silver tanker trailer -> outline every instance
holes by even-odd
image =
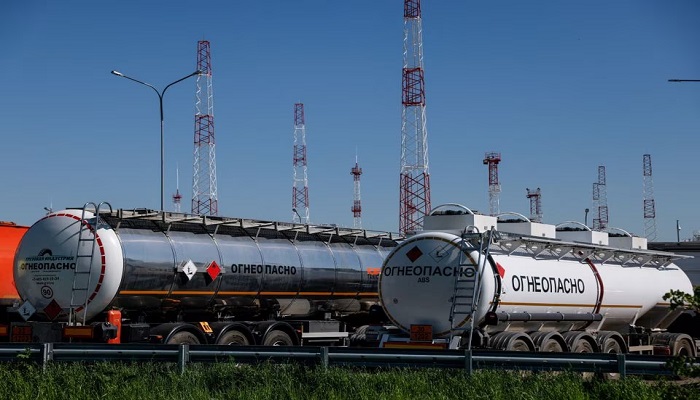
[[[324,226],[230,218],[197,216],[140,209],[113,211],[108,203],[88,203],[81,209],[70,209],[49,214],[31,226],[17,249],[14,264],[14,277],[22,302],[19,313],[27,321],[11,324],[9,340],[46,342],[73,341],[92,341],[116,343],[136,342],[287,345],[312,344],[346,344],[351,331],[357,326],[369,324],[382,314],[377,301],[377,278],[383,259],[397,243],[397,234]]]

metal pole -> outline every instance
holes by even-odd
[[[114,75],[125,78],[151,88],[155,91],[159,98],[160,124],[160,210],[164,212],[164,121],[163,98],[166,91],[169,87],[190,77],[201,74],[199,70],[194,72],[167,85],[161,92],[152,85],[130,77],[114,70],[110,72]]]
[[[292,210],[296,215],[299,219],[299,222],[302,223],[303,223],[302,219],[296,208],[292,208]]]
[[[588,226],[588,214],[590,210],[588,209],[590,208],[585,208],[585,225]]]

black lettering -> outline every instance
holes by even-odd
[[[528,292],[532,292],[534,288],[534,278],[530,276],[525,277],[527,278]]]
[[[550,282],[548,278],[547,277],[543,277],[541,282],[542,286],[542,292],[544,292],[546,293],[550,291]]]
[[[520,279],[517,275],[513,275],[512,280],[512,286],[514,291],[520,291],[521,289],[521,283]]]

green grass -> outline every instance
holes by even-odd
[[[292,365],[271,365],[251,366],[228,363],[206,364],[189,364],[185,373],[181,375],[176,365],[159,363],[132,365],[120,363],[79,364],[59,363],[50,364],[45,371],[32,363],[20,362],[0,365],[0,398],[16,400],[29,399],[188,399],[196,400],[227,399],[423,399],[506,399],[510,400],[531,399],[535,400],[557,399],[700,399],[700,386],[658,382],[650,383],[634,378],[617,381],[586,381],[576,374],[521,373],[502,371],[478,371],[471,376],[466,376],[463,371],[437,369],[415,370],[355,370],[340,368],[321,369]]]

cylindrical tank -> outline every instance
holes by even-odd
[[[34,224],[22,240],[17,253],[14,272],[19,294],[40,312],[55,302],[64,312],[73,307],[81,319],[86,311],[82,306],[87,298],[87,320],[110,308],[141,312],[198,314],[205,311],[216,313],[222,318],[234,318],[257,313],[273,313],[277,315],[300,316],[322,311],[354,312],[377,302],[377,278],[375,272],[396,242],[390,239],[372,240],[362,235],[317,234],[309,227],[228,219],[189,220],[170,218],[161,220],[115,213],[100,216],[99,221],[89,212],[82,221],[82,210],[67,210],[51,214]]]
[[[693,291],[687,275],[673,264],[660,267],[615,262],[595,263],[588,258],[564,257],[542,254],[535,256],[524,251],[506,252],[493,247],[488,260],[483,255],[479,258],[479,247],[449,232],[424,232],[416,235],[399,244],[387,257],[382,268],[379,285],[380,300],[388,316],[400,328],[408,332],[411,325],[432,325],[435,336],[447,336],[454,327],[462,327],[469,322],[471,306],[475,305],[475,326],[480,324],[488,312],[519,317],[485,328],[489,332],[554,330],[563,331],[586,328],[595,320],[587,320],[584,316],[600,315],[602,320],[594,322],[599,330],[627,331],[629,324],[653,328],[669,323],[671,312],[661,296],[671,290]],[[456,275],[460,274],[461,285],[470,285],[469,271],[478,271],[477,279],[481,282],[480,297],[475,304],[472,297],[466,298],[455,291]],[[449,320],[454,301],[457,305],[454,309],[454,325]],[[528,314],[534,317],[528,322]],[[478,293],[478,288],[469,293]]]
[[[13,261],[17,247],[23,235],[27,231],[28,227],[9,222],[0,221],[0,307],[4,308],[11,305],[20,298],[15,287],[13,276]]]

